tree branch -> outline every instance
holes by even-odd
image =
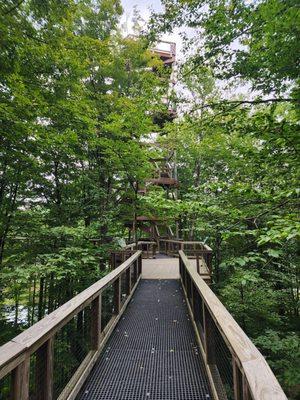
[[[284,102],[295,103],[300,103],[300,99],[286,98],[271,98],[267,99],[245,100],[238,101],[240,100],[225,100],[218,102],[205,104],[201,106],[193,108],[190,112],[191,113],[197,110],[200,110],[208,108],[215,108],[226,105],[232,105],[233,107],[237,107],[244,104],[255,105],[255,104],[276,103]]]

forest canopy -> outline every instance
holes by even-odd
[[[213,250],[213,289],[266,358],[290,399],[298,399],[300,378],[299,313],[299,149],[299,121],[300,15],[298,2],[294,0],[162,0],[164,12],[153,12],[146,27],[140,19],[134,36],[126,36],[119,27],[123,9],[119,0],[0,0],[0,333],[0,346],[104,275],[108,269],[110,251],[121,247],[128,238],[128,222],[137,213],[166,217],[180,238],[205,241]],[[154,185],[143,197],[137,196],[137,182],[142,186],[152,172],[153,151],[144,143],[151,140],[154,131],[161,149],[176,155],[179,186],[176,200]],[[179,30],[183,44],[182,56],[177,65],[176,83],[170,90],[169,75],[161,60],[150,51],[161,36]],[[162,124],[157,116],[168,115],[170,104],[177,116]],[[99,239],[97,248],[91,244],[91,238]]]

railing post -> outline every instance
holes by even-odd
[[[190,298],[192,314],[193,314],[193,318],[195,319],[195,315],[194,298],[194,284],[192,279],[190,279]]]
[[[187,280],[188,279],[187,276],[188,274],[186,266],[184,264],[184,284],[187,295],[188,295]]]
[[[102,302],[102,295],[101,293],[92,301],[91,306],[92,306],[91,311],[91,346],[92,350],[98,350],[100,346],[101,338],[101,324]]]
[[[182,277],[182,262],[181,255],[179,255],[179,272],[181,279]]]
[[[242,379],[243,391],[243,400],[250,400],[251,398],[249,391],[248,384],[245,376],[244,374]]]
[[[234,400],[243,400],[243,397],[241,397],[241,390],[242,388],[240,387],[241,383],[239,378],[240,372],[237,364],[234,358],[232,359],[233,377],[233,382],[234,396]]]
[[[196,262],[197,272],[200,276],[200,270],[199,259],[199,255],[200,254],[196,253]]]
[[[138,260],[136,259],[133,264],[133,277],[134,283],[136,283],[138,278]]]
[[[36,400],[53,400],[53,371],[54,353],[54,337],[50,337],[37,351],[36,368],[36,382],[37,386],[36,391]]]
[[[128,296],[131,292],[131,266],[127,266],[129,267],[127,268],[125,273],[126,281],[126,293]]]
[[[121,307],[121,278],[120,276],[115,280],[114,285],[114,312],[115,314],[119,314]]]
[[[141,253],[138,258],[138,277],[141,275],[142,271],[142,258]]]
[[[211,250],[208,254],[207,252],[207,265],[210,272],[211,274],[212,272],[212,257],[213,255]]]
[[[11,395],[12,400],[29,400],[29,379],[30,363],[30,359],[28,355],[25,360],[14,369],[12,375],[12,397]]]
[[[206,357],[206,363],[210,365],[210,364],[214,364],[216,363],[215,354],[215,338],[213,332],[213,321],[208,310],[206,306],[203,301],[203,309],[204,331],[204,345]]]

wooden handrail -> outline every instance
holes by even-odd
[[[288,400],[268,364],[263,356],[235,320],[218,298],[191,265],[183,251],[179,251],[182,283],[185,289],[192,314],[200,311],[194,309],[194,298],[195,294],[194,289],[201,296],[203,308],[204,330],[202,341],[202,349],[205,354],[207,364],[210,364],[210,354],[213,349],[209,348],[215,344],[209,342],[211,339],[208,327],[208,321],[205,317],[208,313],[225,342],[232,356],[234,373],[233,374],[235,399],[240,399],[240,389],[241,389],[245,396],[241,398],[249,399],[248,392],[253,400]],[[239,389],[238,372],[242,376],[243,388]],[[186,282],[188,274],[190,281]]]
[[[128,279],[128,272],[133,265],[134,269],[134,280],[135,286],[138,282],[141,274],[141,251],[136,251],[136,253],[129,258],[123,263],[104,277],[83,291],[29,328],[5,344],[0,347],[0,379],[7,375],[8,373],[13,372],[12,399],[17,400],[27,399],[26,394],[23,390],[28,391],[28,385],[29,373],[26,371],[26,377],[22,376],[22,379],[18,379],[20,369],[24,370],[25,363],[29,365],[29,356],[43,347],[42,346],[52,340],[56,332],[68,323],[72,318],[89,305],[91,305],[94,316],[92,323],[92,353],[96,353],[105,337],[106,333],[101,335],[101,293],[109,286],[114,284],[115,296],[115,311],[118,317],[124,309],[127,303],[120,307],[121,295],[120,291],[121,277],[124,273],[126,274],[127,288],[127,293],[129,297],[132,292],[130,274]],[[47,399],[52,399],[52,395],[45,395]],[[49,356],[53,360],[53,354]]]
[[[160,238],[159,241],[171,243],[191,245],[202,245],[204,248],[204,250],[211,251],[213,250],[207,245],[200,241],[192,241],[180,239],[168,239]]]

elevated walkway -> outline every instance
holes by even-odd
[[[138,400],[142,399],[157,400],[171,400],[175,399],[194,400],[207,400],[211,399],[208,380],[204,364],[189,315],[182,288],[178,280],[146,280],[141,281],[129,305],[113,332],[111,337],[76,400]]]
[[[140,249],[104,277],[10,341],[0,348],[0,400],[95,400],[209,400],[288,400],[264,358],[202,278],[197,268],[181,249],[177,254],[177,258],[159,258],[152,260],[143,260]],[[151,274],[157,279],[148,279]]]

